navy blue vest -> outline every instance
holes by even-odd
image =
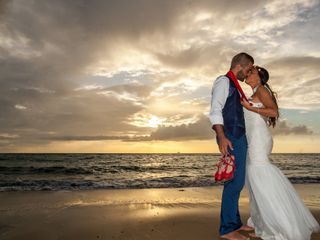
[[[245,123],[244,116],[243,107],[240,102],[240,95],[235,85],[232,80],[227,76],[229,80],[229,94],[222,112],[224,123],[224,129],[225,133],[233,136],[237,138],[238,138],[245,134]]]

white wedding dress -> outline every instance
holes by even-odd
[[[269,128],[266,122],[266,118],[254,112],[248,110],[244,108],[246,132],[248,143],[248,148],[246,174],[246,185],[249,193],[250,205],[250,217],[247,223],[250,226],[255,228],[255,234],[265,240],[309,240],[312,233],[320,230],[319,224],[312,215],[299,196],[290,182],[278,168],[270,162],[269,157],[271,153],[273,145],[273,139]],[[264,107],[262,103],[253,103],[253,107]]]

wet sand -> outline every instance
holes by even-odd
[[[0,192],[0,239],[30,239],[34,240],[47,239],[120,239],[143,240],[147,239],[158,240],[192,240],[196,239],[207,240],[219,239],[218,230],[222,187],[202,187],[196,188],[130,189],[120,190],[59,191]],[[295,186],[299,193],[318,221],[320,221],[320,184],[307,184]],[[247,190],[243,190],[240,201],[240,209],[243,222],[249,217]],[[320,233],[312,235],[312,240],[320,240]]]

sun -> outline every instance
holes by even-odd
[[[162,122],[157,116],[152,116],[148,121],[148,126],[153,128],[157,128]]]

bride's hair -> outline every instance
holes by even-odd
[[[276,98],[277,96],[277,95],[271,88],[267,82],[268,82],[269,78],[269,74],[267,70],[261,67],[258,66],[254,67],[258,70],[258,74],[260,78],[261,84],[267,88],[271,94],[272,98],[278,108],[277,100]],[[269,126],[275,127],[278,117],[268,117],[268,121],[267,122]]]

